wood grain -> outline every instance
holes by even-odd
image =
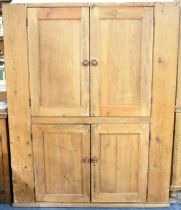
[[[177,94],[176,103],[176,107],[179,107],[177,108],[181,107],[181,41],[179,41],[179,47],[178,62],[178,68],[177,83]],[[179,40],[180,40],[181,33],[181,29],[180,27]],[[181,24],[181,16],[180,18],[180,26]],[[181,5],[180,6],[180,13],[181,11]],[[181,0],[180,3],[181,4]]]
[[[30,136],[30,125],[31,121],[30,117],[29,98],[29,91],[28,68],[27,45],[26,18],[26,5],[4,5],[3,9],[4,19],[4,32],[5,52],[5,56],[6,64],[5,62],[7,85],[7,97],[8,103],[10,140],[11,148],[11,158],[13,179],[14,201],[16,203],[20,202],[24,203],[29,202],[34,202],[34,176],[33,171],[32,152],[32,148]],[[18,24],[18,31],[17,28],[17,22]]]
[[[36,195],[36,201],[53,202],[72,202],[70,203],[79,202],[90,202],[90,163],[84,163],[83,160],[84,157],[90,157],[90,126],[86,125],[32,125],[33,135],[33,143],[34,159],[35,173]]]
[[[149,128],[149,125],[125,124],[118,124],[114,125],[110,124],[101,124],[97,125],[92,125],[92,135],[91,157],[97,157],[98,159],[97,163],[91,164],[92,196],[92,202],[107,202],[105,203],[114,202],[123,202],[127,203],[134,202],[146,202],[147,179],[148,157]]]
[[[122,123],[122,124],[126,123],[144,124],[148,124],[150,121],[151,120],[147,117],[139,117],[135,118],[129,117],[32,117],[32,123],[39,124],[91,124],[106,123],[110,124],[111,123]]]
[[[117,7],[103,8],[95,7],[90,9],[90,46],[91,44],[90,53],[91,60],[96,58],[98,61],[98,66],[90,66],[91,78],[91,112],[92,116],[150,116],[151,98],[152,66],[152,55],[153,33],[153,9],[144,7],[131,8],[129,7]]]
[[[2,41],[0,41],[0,52],[3,52],[4,54],[4,42]]]
[[[57,10],[53,9],[48,13],[46,8],[42,9],[30,8],[28,11],[28,32],[29,54],[30,82],[30,89],[32,104],[32,115],[37,116],[89,116],[89,66],[84,67],[81,62],[85,59],[89,59],[89,8],[71,8],[71,11],[76,13],[74,14],[79,16],[70,17],[67,21],[67,16],[70,12],[68,7],[66,14],[64,8],[61,18],[58,14],[56,19]],[[47,14],[46,19],[38,19]],[[77,21],[77,17],[82,19],[78,20]],[[53,19],[51,14],[55,17]]]
[[[169,202],[169,187],[170,183],[171,161],[172,148],[173,138],[174,116],[176,86],[177,59],[178,43],[179,19],[179,5],[172,5],[156,4],[155,11],[155,24],[154,47],[154,55],[153,78],[153,100],[151,118],[151,137],[149,155],[148,188],[148,197],[147,202],[152,203]]]
[[[170,176],[176,84],[179,8],[177,3],[169,4],[165,3],[139,4],[95,4],[81,4],[72,6],[67,4],[49,4],[27,5],[28,14],[26,11],[26,5],[16,5],[4,6],[5,44],[9,113],[9,122],[11,142],[12,165],[15,205],[55,206],[66,206],[97,207],[110,206],[114,207],[133,206],[163,206],[168,205],[169,184]],[[90,164],[84,166],[80,161],[81,154],[89,156],[91,146],[91,156],[98,155],[100,159],[96,167],[92,163],[92,181],[90,182]],[[87,67],[82,67],[82,60],[98,59],[98,66]],[[151,136],[149,148],[149,169],[147,172],[148,164],[148,137],[151,124]],[[33,154],[30,138],[31,132],[30,127],[33,122]],[[92,184],[92,199],[94,203],[90,203],[90,183]],[[36,199],[34,193],[34,169],[36,184]],[[93,124],[91,139],[89,134],[90,124]],[[33,168],[32,157],[34,153],[35,167]],[[32,104],[31,111],[29,105],[30,95]],[[26,17],[28,17],[28,27],[26,27]],[[87,171],[81,174],[80,169]],[[90,11],[90,27],[89,24],[89,9]],[[153,76],[152,73],[152,58],[153,60]],[[89,102],[89,92],[92,97]],[[151,108],[151,95],[153,99]],[[30,69],[28,73],[28,62]],[[115,178],[117,173],[119,178]]]
[[[181,108],[181,15],[180,17],[180,26],[179,41],[179,45],[178,64],[177,85],[177,95],[176,102],[175,125],[174,140],[173,151],[172,168],[171,187],[170,186],[171,191],[171,195],[177,196],[176,195],[176,191],[181,190],[181,110],[180,112]],[[180,2],[180,14],[181,12],[181,0]]]
[[[44,9],[38,9],[37,12],[38,19],[43,20],[53,20],[51,19],[58,20],[62,19],[66,20],[64,19],[68,20],[77,19],[81,19],[81,8],[46,8]]]
[[[7,91],[1,91],[0,94],[0,101],[7,101]]]
[[[176,116],[175,121],[176,119],[175,125],[175,129],[174,144],[173,157],[172,174],[171,186],[171,190],[175,191],[176,190],[181,190],[181,113],[176,113]]]
[[[23,203],[13,204],[14,207],[80,207],[80,208],[84,207],[84,208],[86,207],[109,208],[107,207],[112,208],[162,208],[171,206],[168,204],[170,203],[142,203],[144,204],[138,203],[102,203],[75,203],[77,204],[67,203],[62,204],[58,203],[38,202],[36,203]]]
[[[0,137],[1,138],[0,141],[0,189],[1,191],[5,191],[4,180],[4,172],[3,161],[3,157],[2,142],[2,138]],[[0,202],[3,202],[4,200],[4,196],[5,196],[3,192],[1,195],[0,193]]]
[[[40,8],[57,7],[118,7],[116,6],[123,7],[127,6],[130,7],[154,7],[156,4],[156,2],[124,2],[122,3],[50,3],[37,3],[35,4],[31,3],[27,4],[28,9],[29,8],[36,7]],[[178,3],[176,2],[165,2],[161,4],[168,5],[175,5]]]
[[[4,188],[4,194],[1,196],[3,197],[2,199],[0,194],[0,202],[11,203],[11,198],[10,181],[10,167],[9,154],[8,145],[9,143],[7,135],[7,129],[6,118],[2,119],[0,119],[0,136],[1,140],[0,145],[1,149],[0,150],[3,149],[0,152],[1,153],[2,151],[2,156],[0,155],[0,159],[2,158],[2,164],[3,168],[2,172],[4,177],[3,179],[4,183],[3,182]],[[0,168],[0,174],[1,172],[1,166]],[[1,164],[1,159],[0,162]],[[1,184],[1,180],[0,182]],[[1,189],[1,185],[0,187]]]

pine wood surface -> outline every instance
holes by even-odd
[[[106,202],[113,206],[143,206],[168,205],[173,135],[177,63],[179,16],[179,3],[155,3],[153,4],[94,5],[86,4],[71,5],[65,4],[23,5],[16,5],[4,6],[5,42],[5,53],[7,76],[9,115],[14,193],[15,199],[15,205],[75,206],[78,200],[77,206],[104,206]],[[91,177],[92,196],[88,194]],[[85,59],[89,61],[86,67],[81,63]],[[16,30],[16,22],[19,22],[19,31]],[[120,174],[121,179],[117,179],[115,174]],[[77,161],[72,163],[73,156]],[[116,165],[111,163],[115,158]],[[58,158],[61,153],[63,158]],[[127,161],[133,164],[128,165]],[[134,39],[129,34],[134,35]]]
[[[172,177],[171,184],[171,189],[172,191],[181,190],[181,113],[176,113],[176,118],[175,131],[174,142],[173,159]]]
[[[77,207],[84,208],[88,207],[97,208],[133,208],[160,208],[169,207],[169,203],[145,203],[141,204],[137,203],[105,203],[107,204],[99,203],[87,203],[89,204],[83,203],[69,204],[65,203],[59,204],[61,203],[51,203],[41,202],[37,202],[35,203],[13,203],[13,206],[16,207]]]
[[[89,59],[89,15],[88,8],[46,9],[47,8],[42,9],[30,8],[28,11],[28,32],[29,54],[30,87],[31,100],[32,106],[32,115],[37,116],[89,116],[89,66],[85,67],[81,64],[84,59]],[[69,21],[67,21],[67,17],[69,17]]]
[[[0,194],[0,202],[7,203],[11,203],[11,199],[10,182],[10,174],[9,155],[8,143],[7,130],[7,124],[6,117],[8,117],[4,114],[1,114],[0,123],[0,189],[1,193]]]
[[[164,2],[160,3],[154,2],[139,2],[117,3],[83,3],[35,3],[37,4],[30,3],[25,5],[29,8],[36,7],[40,8],[59,7],[96,7],[94,6],[99,7],[118,7],[116,6],[123,7],[127,6],[130,7],[153,7],[157,5],[157,4],[168,5],[177,5],[178,3],[178,1],[177,0],[174,2]]]
[[[91,116],[150,116],[152,72],[152,57],[153,35],[153,8],[124,8],[120,7],[116,8],[112,7],[108,8],[95,7],[90,9],[90,51],[91,59],[98,59],[98,66],[90,66],[91,78]]]
[[[150,123],[150,118],[146,117],[32,117],[32,123],[35,124],[93,124],[104,123],[111,124],[116,123],[120,123],[125,124],[123,123],[138,124],[146,124]]]
[[[54,202],[90,202],[90,168],[89,163],[84,163],[82,158],[90,157],[90,126],[86,125],[38,125],[32,125],[33,139],[33,149],[35,162],[34,163],[35,176],[36,196],[37,201]]]
[[[32,148],[30,126],[31,122],[30,120],[29,93],[28,67],[27,46],[26,19],[26,6],[21,4],[15,6],[9,5],[3,5],[4,23],[4,32],[5,52],[5,56],[6,64],[5,62],[7,84],[8,116],[9,124],[10,140],[11,158],[13,181],[14,202],[35,202],[34,191],[34,177],[32,156]],[[18,24],[18,31],[17,28],[17,22]],[[8,31],[11,30],[11,33]]]
[[[91,174],[92,180],[91,184],[92,194],[92,202],[142,202],[146,202],[147,179],[148,163],[148,153],[149,131],[149,125],[145,125],[125,124],[121,125],[119,124],[113,125],[104,124],[94,125],[91,127],[92,135],[92,140],[91,151],[92,157],[98,157],[97,163],[91,165]]]
[[[172,148],[173,142],[174,116],[176,89],[177,62],[178,44],[179,20],[179,5],[175,6],[175,5],[170,6],[166,5],[158,4],[155,8],[155,32],[154,47],[153,84],[153,91],[152,95],[153,99],[152,107],[151,124],[151,134],[149,154],[148,186],[148,202],[169,202],[169,197],[168,195],[170,183],[171,163]]]
[[[176,103],[175,124],[174,143],[173,152],[172,169],[171,186],[170,188],[172,193],[171,196],[176,196],[175,192],[178,190],[181,190],[181,149],[181,112],[180,114],[181,108],[181,41],[179,41],[179,47],[178,64],[177,84],[177,94]],[[180,40],[181,33],[179,33],[179,40]],[[181,24],[181,18],[180,20],[180,26]],[[181,12],[181,9],[180,10]],[[181,32],[181,29],[180,30]]]

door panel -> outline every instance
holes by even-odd
[[[33,142],[34,158],[35,174],[36,196],[36,201],[59,202],[90,202],[90,163],[83,163],[83,157],[90,157],[90,126],[86,125],[32,125],[33,135]]]
[[[37,116],[89,116],[89,66],[82,66],[82,60],[89,59],[89,8],[30,8],[28,11],[28,31],[29,53],[30,88],[32,104],[32,115]]]
[[[136,7],[132,8],[129,7],[103,8],[96,7],[91,9],[90,22],[90,55],[91,59],[98,59],[98,66],[91,66],[91,112],[93,116],[150,116],[151,92],[152,70],[153,21],[153,8]]]
[[[149,125],[125,124],[101,124],[97,125],[92,125],[92,134],[91,157],[97,157],[97,163],[92,164],[91,168],[92,178],[92,202],[146,202],[147,177],[148,159],[148,151],[149,129]]]

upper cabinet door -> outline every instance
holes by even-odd
[[[74,8],[32,8],[28,9],[28,32],[29,54],[30,89],[31,94],[32,114],[34,116],[89,116],[89,65],[87,66],[82,64],[83,60],[89,60],[89,8],[80,8],[76,7]]]
[[[91,112],[92,116],[150,116],[151,96],[152,70],[152,56],[153,34],[153,8],[149,7],[118,7],[106,8],[97,7],[91,8],[90,19],[90,42],[91,76]]]

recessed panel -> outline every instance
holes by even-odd
[[[33,125],[33,146],[34,156],[35,178],[36,201],[49,202],[69,202],[73,203],[80,202],[90,202],[90,167],[89,163],[84,163],[83,159],[86,157],[90,157],[90,137],[89,133],[90,127],[87,125],[40,125]]]
[[[70,134],[68,133],[58,134],[44,134],[43,140],[44,146],[44,154],[45,176],[45,186],[47,194],[54,194],[52,193],[61,194],[83,194],[82,183],[82,170],[81,166],[82,158],[82,151],[81,144],[82,138],[81,134]]]
[[[101,184],[100,188],[102,193],[138,193],[138,184],[139,162],[139,146],[140,136],[136,134],[131,135],[117,134],[100,134],[100,155],[101,163],[100,168],[101,180]]]
[[[148,159],[148,153],[149,125],[133,124],[99,124],[92,126],[92,145],[91,149],[92,157],[96,157],[97,161],[91,165],[92,185],[92,202],[122,202],[126,203],[131,202],[145,202],[146,200],[147,181]]]
[[[142,24],[141,20],[121,20],[101,20],[100,24],[101,38],[101,43],[100,47],[101,51],[101,63],[100,67],[102,72],[102,76],[100,81],[101,93],[101,105],[109,105],[113,106],[122,105],[139,105],[141,102],[141,44]]]
[[[68,107],[77,106],[81,106],[81,99],[80,62],[81,57],[80,53],[80,20],[40,20],[39,23],[40,50],[40,106],[51,107],[67,106]]]
[[[93,116],[150,116],[152,77],[152,64],[153,28],[153,8],[139,7],[97,7],[92,10],[90,15],[91,19],[90,23],[90,45],[91,59],[95,59],[98,61],[98,65],[91,66],[91,112]]]
[[[28,36],[29,58],[30,88],[32,111],[32,116],[89,116],[89,66],[82,65],[83,60],[89,59],[89,8],[81,8],[77,7],[73,8],[66,7],[64,8],[28,8]]]

